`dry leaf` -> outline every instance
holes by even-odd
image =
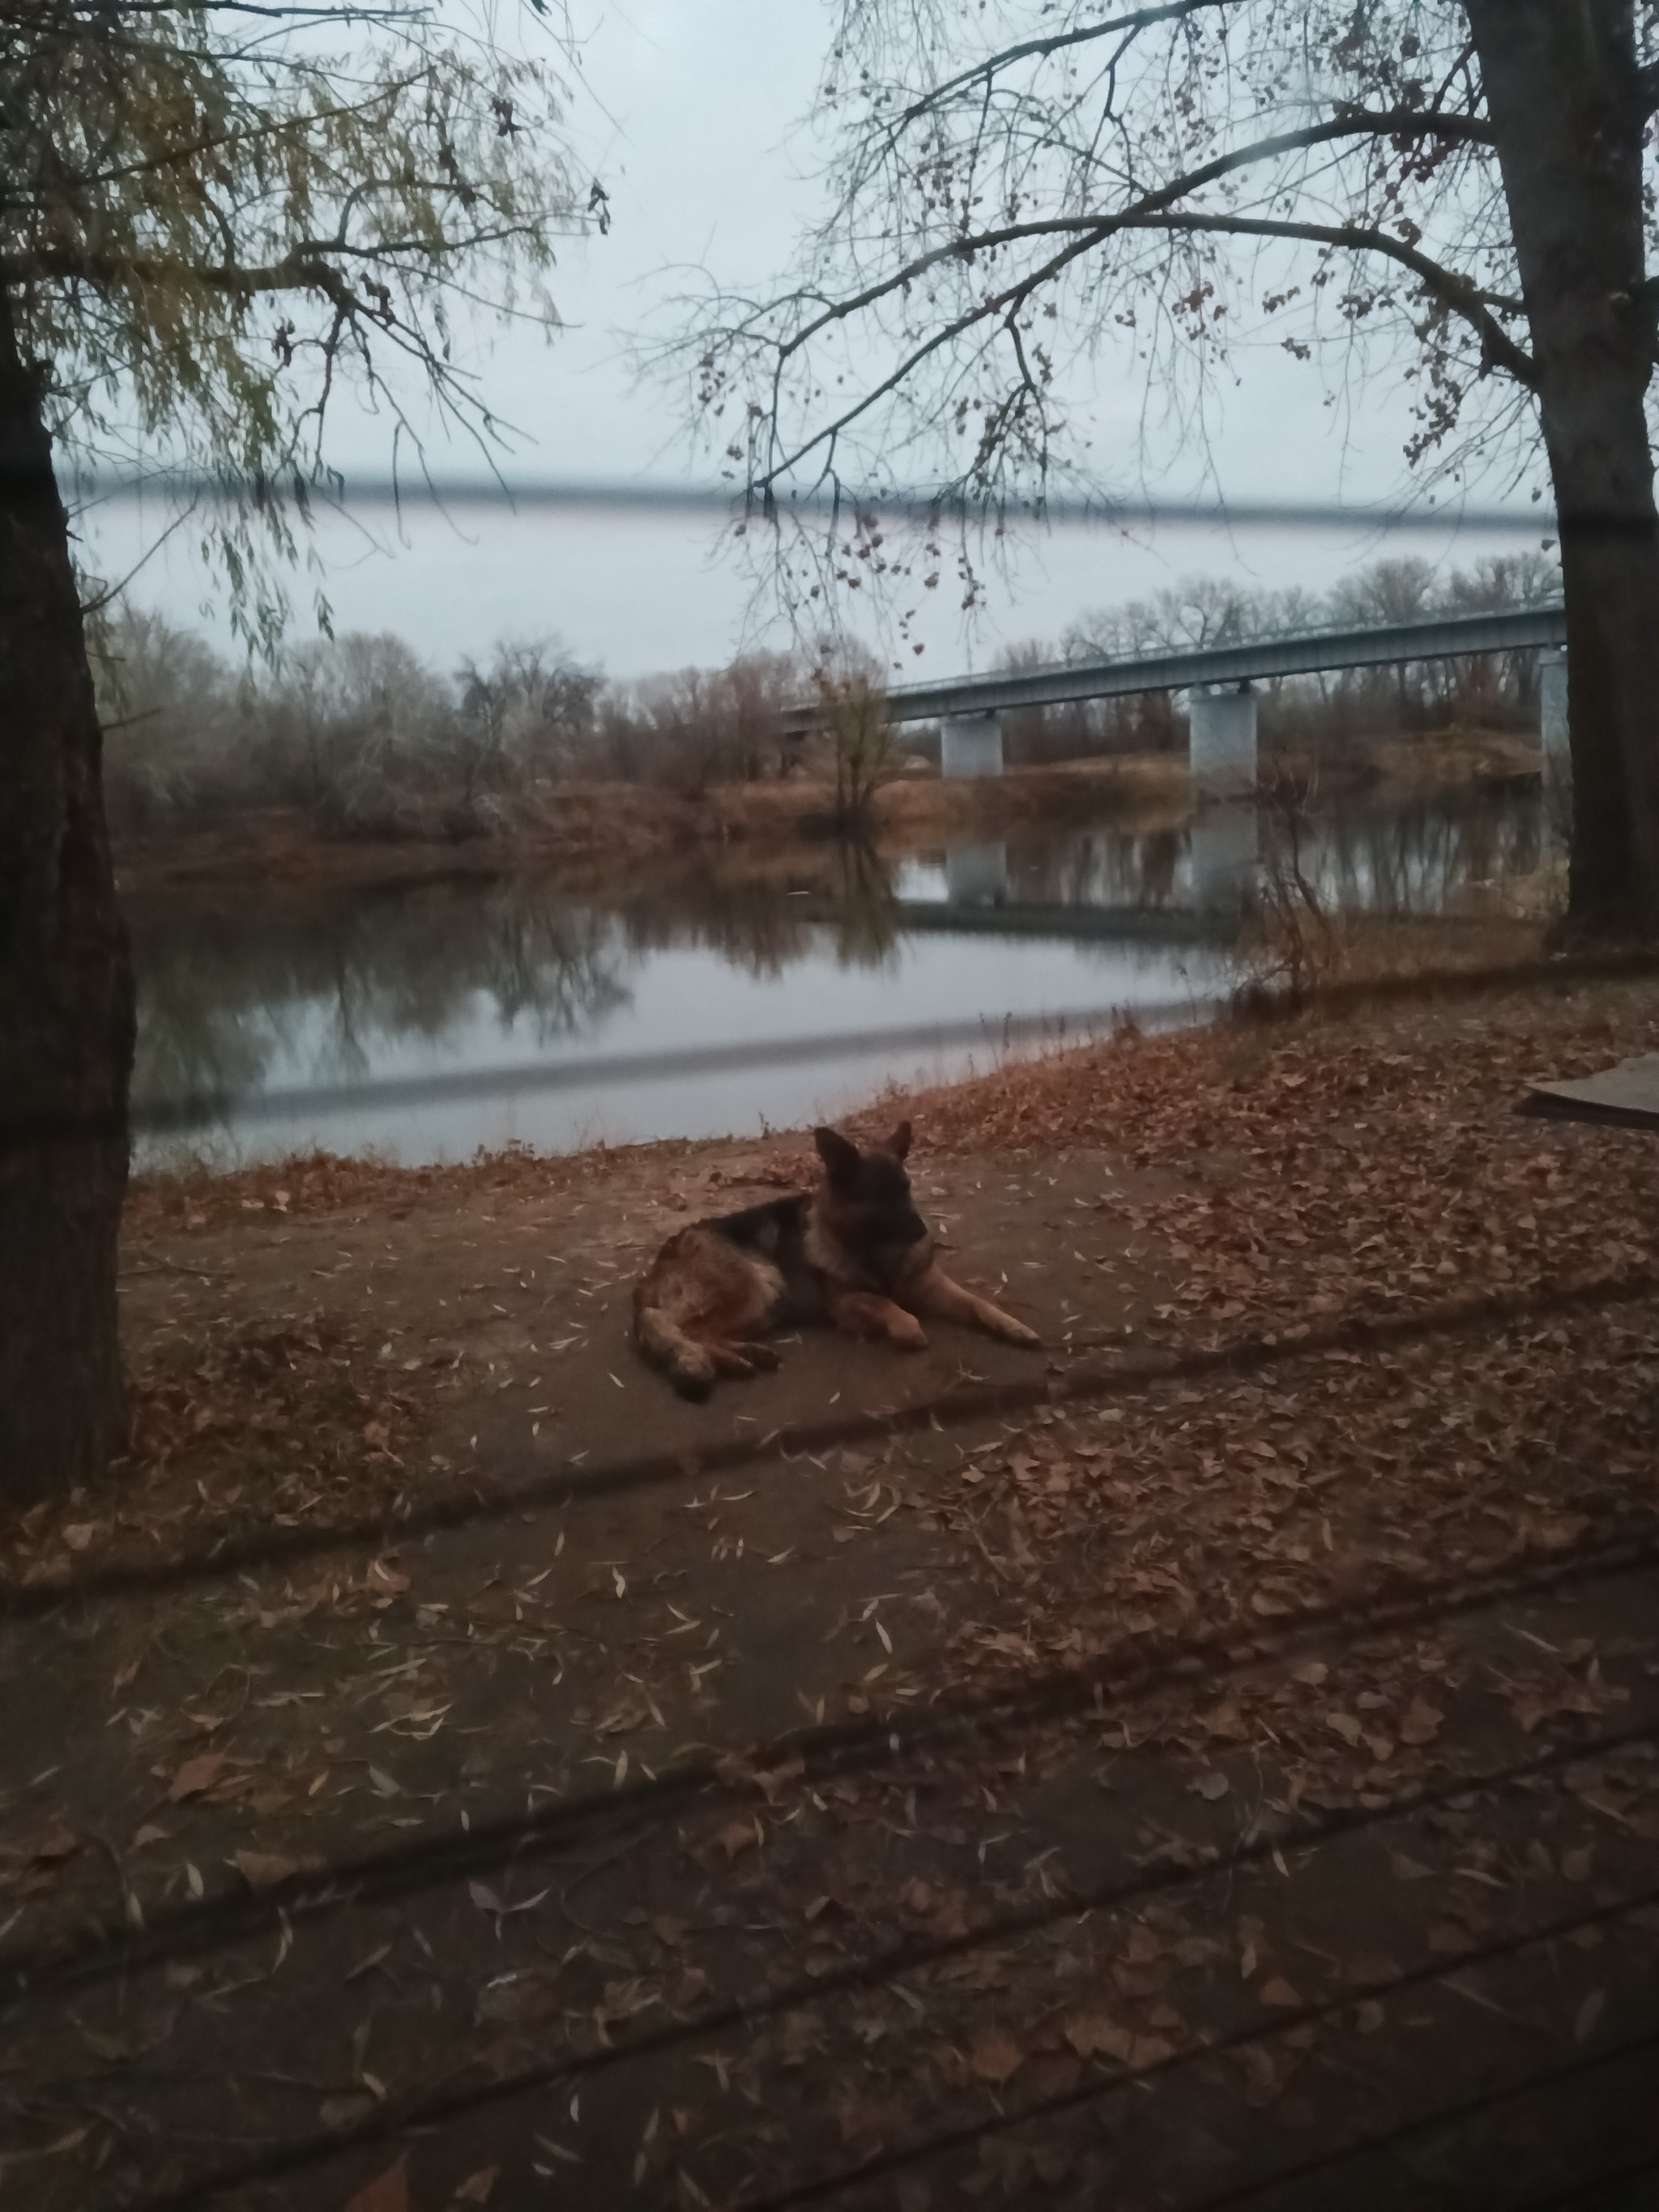
[[[356,2124],[374,2109],[374,2100],[367,2091],[349,2093],[325,2099],[319,2108],[323,2126],[331,2130],[343,2130]]]
[[[1430,1928],[1427,1939],[1429,1950],[1437,1955],[1460,1955],[1473,1948],[1473,1940],[1466,1929],[1453,1922],[1441,1922]]]
[[[1164,2037],[1157,2035],[1136,2035],[1133,2039],[1130,2064],[1138,2072],[1167,2063],[1176,2056],[1175,2046]]]
[[[1357,1718],[1344,1712],[1330,1711],[1325,1715],[1326,1726],[1352,1747],[1356,1747],[1359,1743],[1363,1732],[1362,1725]]]
[[[1443,1715],[1437,1709],[1419,1698],[1414,1698],[1398,1729],[1401,1741],[1413,1747],[1427,1744],[1437,1736],[1443,1723]]]
[[[497,2166],[491,2166],[479,2170],[469,2177],[455,2190],[453,2203],[487,2205],[502,2169]]]
[[[1280,2008],[1299,2008],[1303,2001],[1295,1988],[1281,1976],[1268,1981],[1259,1992],[1261,2001],[1265,2004]]]
[[[969,2061],[970,2069],[977,2078],[999,2087],[1012,2078],[1024,2061],[1024,2054],[1006,2029],[997,2025],[981,2030],[970,2048]]]
[[[264,1891],[291,1877],[301,1870],[301,1862],[281,1855],[243,1850],[234,1854],[228,1863],[235,1868],[255,1892]]]
[[[1130,2063],[1135,2039],[1131,2033],[1101,2014],[1072,2015],[1064,2021],[1062,2031],[1068,2044],[1079,2057],[1107,2056],[1127,2066]]]
[[[230,1766],[230,1761],[224,1754],[207,1752],[184,1762],[174,1775],[168,1793],[171,1802],[179,1803],[199,1796],[215,1785]]]
[[[729,1863],[748,1849],[759,1847],[763,1837],[757,1820],[739,1819],[731,1822],[719,1831],[714,1839],[723,1848]]]
[[[73,1830],[60,1823],[35,1843],[29,1850],[30,1863],[40,1865],[57,1863],[74,1856],[82,1847],[81,1839]]]
[[[792,2067],[799,2066],[823,2050],[823,2027],[811,2013],[796,2011],[784,2014],[781,2032],[781,2050],[784,2064]]]
[[[1212,1770],[1200,1776],[1191,1786],[1193,1790],[1208,1802],[1216,1802],[1227,1794],[1231,1786],[1226,1774]]]
[[[346,2212],[410,2212],[410,2201],[406,2161],[401,2157],[396,2164],[351,2198],[346,2208]]]

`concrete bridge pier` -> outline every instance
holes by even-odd
[[[941,773],[945,779],[957,780],[1002,775],[1004,765],[1002,734],[1000,719],[994,713],[945,717],[941,720]]]
[[[1189,769],[1196,797],[1222,799],[1255,798],[1257,775],[1257,697],[1247,684],[1233,688],[1193,687],[1189,704]]]
[[[1000,905],[1006,902],[1009,888],[1006,843],[988,842],[951,846],[945,852],[946,901],[952,907]]]
[[[1570,837],[1571,814],[1571,768],[1568,712],[1568,663],[1565,650],[1541,653],[1539,666],[1540,722],[1542,757],[1542,779],[1545,817],[1547,826],[1563,843]]]

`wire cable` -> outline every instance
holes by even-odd
[[[1198,2042],[1190,2048],[1103,2083],[1092,2082],[1034,2101],[1019,2110],[947,2129],[764,2196],[734,2199],[730,2212],[789,2212],[981,2143],[1040,2119],[1058,2118],[1130,2087],[1167,2076],[1200,2060],[1217,2057],[1330,2020],[1368,2000],[1376,2001],[1513,1956],[1526,1949],[1569,1938],[1583,1929],[1603,1927],[1659,1899],[1659,1885],[1603,1905],[1553,1921],[1462,1952],[1453,1961],[1437,1961],[1352,1987],[1340,1997],[1284,2012],[1276,2022]],[[161,2212],[164,2199],[142,2206],[141,2212]]]
[[[1222,1000],[1188,997],[1176,1000],[1129,1004],[1032,1016],[983,1017],[963,1022],[755,1041],[653,1054],[604,1055],[444,1071],[428,1075],[375,1077],[350,1084],[298,1085],[239,1092],[207,1091],[137,1099],[122,1111],[9,1115],[0,1101],[0,1151],[173,1133],[223,1121],[230,1126],[347,1111],[387,1110],[611,1085],[619,1086],[914,1050],[945,1050],[974,1044],[1077,1043],[1131,1022],[1152,1028],[1225,1012]],[[1650,975],[1659,969],[1659,954],[1636,948],[1315,985],[1293,1000],[1267,993],[1249,1000],[1251,1021],[1356,1006],[1477,995],[1487,991]],[[1194,933],[1182,923],[1182,942]]]
[[[609,1085],[621,1087],[753,1070],[844,1061],[870,1054],[937,1053],[973,1046],[1078,1042],[1130,1018],[1155,1025],[1216,1009],[1216,1002],[1186,999],[1147,1006],[1115,1005],[1029,1016],[981,1017],[955,1022],[759,1040],[646,1053],[605,1054],[338,1084],[290,1086],[247,1093],[203,1092],[134,1103],[128,1118],[135,1135],[178,1132],[222,1119],[241,1125],[376,1108],[393,1109],[483,1097],[507,1099]]]
[[[1178,2212],[1230,2212],[1268,2191],[1304,2181],[1418,2136],[1467,2123],[1519,2098],[1582,2077],[1630,2057],[1659,2048],[1659,2027],[1623,2042],[1602,2048],[1458,2101],[1417,2113],[1388,2129],[1355,2137],[1326,2153],[1182,2205]],[[1529,2212],[1537,2201],[1531,2199],[1516,2212]]]
[[[1188,997],[1181,1000],[836,1033],[663,1051],[446,1071],[428,1075],[370,1078],[359,1083],[301,1085],[247,1092],[203,1091],[135,1101],[127,1124],[137,1136],[177,1133],[222,1120],[240,1125],[367,1109],[398,1109],[478,1099],[514,1098],[606,1085],[617,1086],[841,1060],[873,1054],[933,1053],[974,1045],[1078,1044],[1127,1022],[1154,1028],[1224,1011],[1221,1000]],[[1534,982],[1619,979],[1659,971],[1659,955],[1638,950],[1318,986],[1304,992],[1295,1011],[1428,996],[1464,995],[1498,988],[1521,989]],[[0,1141],[18,1142],[20,1124],[0,1125]],[[51,1127],[89,1131],[94,1124],[64,1121]],[[1153,909],[1151,922],[1167,919]]]
[[[58,1993],[251,1938],[289,1919],[402,1898],[564,1846],[597,1826],[608,1828],[665,1812],[702,1794],[745,1792],[757,1772],[800,1761],[802,1781],[883,1770],[908,1757],[1026,1729],[1043,1720],[1100,1717],[1177,1686],[1185,1689],[1285,1662],[1310,1643],[1328,1650],[1334,1631],[1349,1644],[1486,1610],[1498,1602],[1659,1564],[1659,1537],[1566,1555],[1537,1554],[1537,1565],[1418,1585],[1413,1596],[1311,1608],[1263,1631],[1233,1627],[1170,1643],[1124,1673],[1115,1656],[1086,1668],[1056,1669],[939,1701],[922,1714],[896,1713],[792,1731],[733,1765],[732,1753],[683,1763],[618,1791],[601,1792],[295,1874],[260,1891],[184,1903],[138,1935],[125,1921],[85,1931],[73,1945],[0,1954],[0,1976],[15,2000]]]
[[[1040,2119],[1054,2118],[1136,2085],[1336,2017],[1369,2000],[1377,2001],[1610,1923],[1659,1900],[1659,1885],[1608,1903],[1519,1931],[1443,1960],[1352,1986],[1340,1997],[1288,2010],[1265,2025],[1198,2041],[1166,2058],[1043,2099],[1013,2112],[950,2128],[769,2195],[734,2199],[730,2212],[785,2212],[916,2166]],[[697,2021],[678,2023],[615,2045],[527,2067],[484,2083],[400,2104],[390,2100],[356,2127],[293,2141],[138,2200],[131,2212],[185,2212],[230,2191],[272,2180],[343,2154],[416,2130],[425,2132],[552,2086],[575,2082],[786,2009],[796,2009],[845,1987],[868,1986],[870,1977],[848,1969],[848,1977],[829,1976],[725,2008]],[[1220,1861],[1200,1869],[1164,1869],[1045,1912],[1048,1921],[1109,1908],[1158,1889],[1201,1881],[1228,1868]],[[953,1944],[945,1956],[994,1939],[991,1931]],[[881,1978],[889,1980],[906,1969],[890,1966]]]
[[[763,1460],[823,1455],[833,1449],[1144,1391],[1167,1382],[1247,1373],[1334,1352],[1407,1346],[1430,1339],[1640,1303],[1659,1293],[1659,1271],[1638,1268],[1547,1289],[1471,1293],[1395,1314],[1350,1315],[1326,1323],[1286,1324],[1273,1331],[1194,1347],[1083,1362],[1066,1374],[958,1385],[939,1397],[809,1423],[784,1424],[763,1435],[657,1452],[575,1472],[565,1468],[519,1480],[474,1471],[465,1486],[406,1510],[216,1540],[211,1549],[158,1562],[134,1561],[26,1581],[0,1575],[0,1620],[38,1619],[68,1603],[153,1594],[369,1546],[398,1546],[430,1533],[501,1520],[532,1510],[555,1510],[738,1471]]]
[[[256,480],[214,472],[157,466],[141,472],[70,465],[59,474],[60,491],[68,501],[125,503],[149,499],[296,508],[307,518],[377,508],[506,508],[532,514],[605,512],[665,518],[678,515],[752,523],[767,520],[767,501],[738,484],[648,483],[635,479],[510,477],[503,474],[395,476],[335,471],[319,480],[292,477]],[[896,487],[774,496],[777,517],[854,528],[860,518],[907,521],[928,530],[952,520],[1002,527],[1015,522],[1118,529],[1172,526],[1492,533],[1532,538],[1559,534],[1553,512],[1540,503],[1525,508],[1405,503],[1370,507],[1329,501],[1116,499],[1103,493],[965,499],[957,490]]]

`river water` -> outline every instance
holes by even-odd
[[[1200,1019],[1236,981],[1238,917],[1259,866],[1285,850],[1283,823],[1224,807],[1183,828],[1022,823],[1006,837],[892,860],[833,845],[643,866],[578,898],[531,874],[299,893],[277,888],[152,894],[131,904],[141,1006],[135,1097],[142,1162],[203,1154],[222,1164],[319,1147],[426,1164],[518,1140],[544,1151],[658,1138],[751,1133],[835,1115],[887,1082],[955,1076],[1033,1043],[1102,1029],[1130,1014],[1144,1025]],[[1535,787],[1314,815],[1297,833],[1296,865],[1326,906],[1427,917],[1470,911],[1539,866],[1542,824]]]

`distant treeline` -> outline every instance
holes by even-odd
[[[805,748],[781,736],[780,708],[813,684],[810,661],[787,653],[746,653],[726,666],[614,684],[550,643],[499,645],[490,658],[440,672],[394,635],[318,638],[292,648],[271,668],[231,665],[199,638],[149,614],[119,609],[105,619],[96,642],[110,820],[118,834],[208,825],[260,808],[298,809],[327,835],[473,836],[526,826],[555,811],[562,785],[624,781],[696,799],[714,786],[815,773],[862,799],[902,754],[937,757],[937,736],[908,729],[888,738],[855,704],[874,674],[868,665],[840,687],[831,738]],[[1330,624],[1389,623],[1537,604],[1557,595],[1558,571],[1540,555],[1482,560],[1471,572],[1439,575],[1422,561],[1384,561],[1321,599],[1300,591],[1256,592],[1203,578],[1079,622],[1056,647],[1032,642],[1003,656],[1012,668],[1236,642]],[[1262,689],[1262,733],[1268,743],[1467,724],[1514,726],[1535,714],[1535,654],[1280,681]],[[1004,722],[1010,761],[1039,763],[1103,752],[1171,749],[1184,742],[1184,720],[1166,694],[1012,714]]]

